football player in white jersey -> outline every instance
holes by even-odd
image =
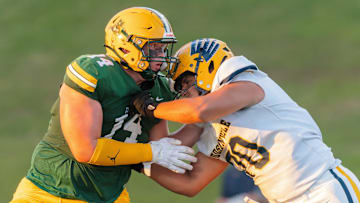
[[[323,143],[320,129],[307,111],[295,102],[265,73],[260,70],[257,65],[243,56],[234,56],[226,44],[220,40],[207,38],[193,41],[188,43],[178,50],[176,54],[180,62],[177,66],[171,66],[168,73],[175,81],[175,89],[187,98],[157,104],[150,96],[142,95],[135,98],[134,105],[141,114],[158,118],[187,124],[194,123],[200,123],[204,130],[197,144],[199,151],[197,155],[198,161],[193,164],[194,169],[184,174],[177,174],[155,165],[153,166],[151,177],[161,185],[175,192],[189,196],[194,196],[216,177],[230,164],[239,170],[243,170],[254,179],[255,183],[270,202],[330,202],[328,203],[360,202],[359,181],[353,173],[341,165],[341,161],[334,158],[330,148]]]

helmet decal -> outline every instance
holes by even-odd
[[[202,56],[203,56],[206,62],[208,62],[214,55],[218,49],[220,45],[220,44],[215,41],[216,40],[210,42],[209,38],[205,40],[197,40],[192,42],[191,45],[191,50],[190,54],[191,56],[194,54],[198,53]],[[205,43],[202,45],[203,41]]]

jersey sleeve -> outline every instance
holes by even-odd
[[[69,64],[66,69],[66,73],[64,77],[64,83],[72,88],[77,91],[93,99],[98,100],[99,100],[98,95],[97,87],[99,83],[100,76],[96,66],[91,59],[85,56],[81,56]]]
[[[211,152],[213,151],[217,144],[217,136],[215,131],[210,123],[200,123],[202,124],[198,124],[198,126],[203,127],[203,131],[198,142],[196,144],[199,152],[200,152],[208,156],[210,156]]]

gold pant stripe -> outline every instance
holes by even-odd
[[[351,176],[347,175],[339,166],[335,168],[342,174],[342,175],[346,177],[346,178],[350,183],[355,193],[358,200],[360,200],[360,192],[358,187],[355,183],[350,177]]]

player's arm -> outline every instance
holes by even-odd
[[[161,120],[159,123],[152,127],[149,133],[149,139],[152,141],[160,140],[161,138],[168,137],[169,135],[168,124],[166,120]]]
[[[160,164],[165,167],[182,172],[185,169],[191,169],[192,166],[180,160],[196,161],[194,157],[188,155],[194,152],[192,149],[184,146],[179,146],[178,140],[170,139],[163,139],[150,144],[134,143],[127,143],[121,142],[111,139],[101,138],[102,118],[102,109],[100,103],[76,91],[64,83],[60,90],[60,120],[63,133],[66,140],[75,159],[80,162],[106,166],[136,164],[142,162],[152,161]]]
[[[207,156],[199,152],[196,156],[199,160],[193,164],[194,169],[192,171],[188,171],[184,174],[178,174],[157,165],[152,166],[151,178],[164,187],[176,193],[184,195],[191,197],[197,194],[207,185],[219,175],[223,172],[228,165],[228,163]]]
[[[264,98],[265,94],[262,88],[253,82],[245,81],[236,81],[223,86],[217,90],[206,95],[190,98],[181,99],[157,104],[150,96],[143,93],[136,96],[134,99],[133,103],[137,110],[143,115],[176,122],[188,124],[195,123],[199,123],[211,121],[222,117],[244,108],[249,107],[258,103]]]
[[[61,87],[59,95],[60,97],[60,119],[62,131],[72,153],[75,159],[80,162],[88,162],[94,153],[97,142],[97,140],[101,135],[101,131],[103,116],[102,110],[101,106],[99,102],[84,95],[76,91],[64,83]]]
[[[152,161],[152,150],[150,144],[130,143],[125,143],[110,139],[101,138],[101,134],[103,115],[102,109],[99,102],[84,95],[78,92],[67,85],[63,84],[60,90],[60,118],[61,126],[64,136],[75,159],[80,162],[89,163],[97,165],[124,165],[143,162],[144,161]]]
[[[195,124],[187,124],[185,125],[184,125],[176,131],[172,133],[171,132],[171,137],[181,140],[183,145],[190,146],[190,147],[194,146],[196,142],[200,139],[200,136],[203,131],[203,128]]]
[[[183,123],[193,123],[206,122],[217,119],[249,106],[256,104],[264,98],[264,93],[263,89],[253,82],[243,81],[238,81],[225,85],[217,90],[206,95],[192,98],[187,98],[158,104],[153,113],[155,117],[172,121]]]

